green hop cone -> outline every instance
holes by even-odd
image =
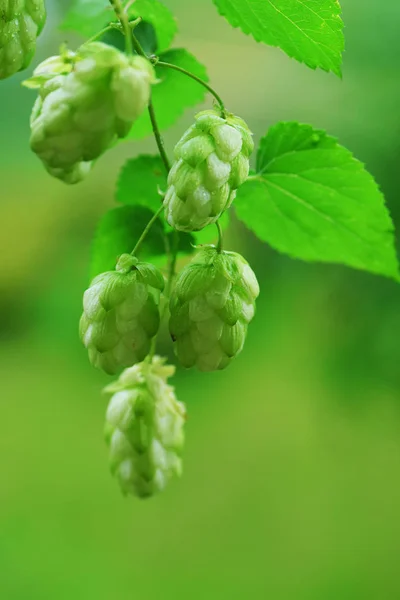
[[[44,0],[0,0],[0,79],[4,79],[28,67],[34,55],[36,48],[36,40],[38,36],[43,28],[46,18],[46,14]]]
[[[129,132],[135,120],[142,114],[150,99],[151,85],[155,80],[154,70],[149,61],[139,56],[128,56],[114,48],[98,41],[83,45],[77,54],[66,51],[60,56],[47,59],[35,71],[33,77],[25,82],[26,87],[38,89],[39,95],[32,112],[31,121],[31,148],[39,157],[50,174],[68,183],[76,183],[82,180],[91,168],[91,163],[98,158],[120,138],[124,138]]]
[[[256,276],[248,264],[239,254],[231,252],[219,252],[213,247],[206,247],[199,252],[191,263],[185,267],[178,277],[170,302],[170,333],[176,345],[176,351],[179,362],[187,369],[196,365],[201,371],[213,371],[226,368],[243,348],[247,332],[248,325],[255,313],[255,301],[259,293],[259,288]]]
[[[206,226],[217,221],[221,215],[231,204],[236,196],[236,189],[246,181],[249,171],[249,158],[254,148],[252,135],[246,123],[240,118],[230,114],[224,119],[217,110],[209,110],[197,114],[195,124],[190,127],[175,147],[175,162],[169,174],[168,187],[164,200],[167,221],[173,227],[179,230],[188,232],[200,230]]]
[[[124,371],[118,381],[107,387],[104,392],[112,394],[106,417],[105,437],[110,449],[110,466],[112,474],[118,478],[123,493],[145,498],[163,490],[172,477],[181,475],[182,467],[181,455],[184,442],[184,426],[186,414],[184,405],[177,401],[173,387],[167,384],[167,379],[175,373],[175,367],[164,364],[165,360],[155,356],[151,362],[143,362]]]
[[[103,273],[95,278],[84,295],[83,304],[84,310],[80,323],[80,335],[83,343],[88,350],[90,363],[110,374],[115,374],[122,368],[126,368],[144,360],[150,350],[152,338],[157,334],[160,324],[159,298],[164,286],[163,275],[151,264],[140,262],[129,254],[125,254],[120,257],[115,271]]]

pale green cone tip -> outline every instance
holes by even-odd
[[[127,136],[133,124],[146,108],[150,98],[151,86],[155,81],[154,69],[148,60],[138,56],[128,56],[117,49],[100,42],[85,43],[76,54],[64,49],[59,56],[51,57],[38,66],[32,77],[24,83],[28,87],[38,89],[39,96],[31,115],[31,148],[42,161],[49,173],[67,183],[76,183],[82,180],[90,169],[90,165],[119,139]]]
[[[236,253],[230,252],[219,253],[214,247],[207,247],[199,251],[190,264],[185,267],[178,277],[170,301],[170,332],[175,345],[176,354],[181,365],[187,368],[196,366],[203,371],[212,371],[225,369],[242,350],[245,342],[248,325],[255,314],[255,301],[259,294],[259,287],[255,274],[243,257]]]
[[[0,0],[0,79],[4,79],[28,67],[36,51],[36,39],[41,32],[45,23],[46,15],[44,0]]]
[[[155,356],[152,360],[140,363],[124,371],[118,380],[106,388],[105,392],[111,395],[106,417],[105,436],[110,452],[110,468],[113,475],[117,477],[123,493],[135,495],[140,498],[146,498],[164,490],[169,481],[176,476],[180,476],[182,471],[182,461],[181,457],[184,443],[184,427],[186,416],[185,406],[176,399],[174,388],[166,382],[175,373],[175,367],[165,364],[165,359]]]
[[[150,264],[142,262],[127,253],[120,257],[115,271],[103,273],[95,278],[84,295],[83,304],[83,312],[80,323],[80,337],[88,352],[91,364],[109,374],[114,374],[122,369],[143,361],[150,351],[152,338],[157,334],[160,324],[160,312],[159,307],[160,293],[164,287],[164,278],[157,268]]]
[[[236,195],[236,190],[246,181],[249,171],[249,158],[254,148],[251,131],[243,120],[231,114],[223,118],[217,109],[200,112],[195,118],[195,124],[189,128],[175,147],[175,162],[169,174],[167,191],[164,200],[166,218],[169,224],[176,229],[188,232],[200,230],[206,226],[217,221],[220,216],[232,203]]]

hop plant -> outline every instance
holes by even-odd
[[[31,122],[31,148],[39,157],[50,174],[70,184],[80,182],[91,168],[91,162],[100,156],[119,138],[123,138],[128,134],[134,122],[141,114],[149,102],[152,84],[155,80],[154,70],[149,61],[139,56],[128,56],[115,48],[99,42],[92,42],[83,46],[77,54],[66,52],[62,56],[49,58],[36,69],[32,78],[24,83],[29,87],[39,88],[39,96],[32,111]]]
[[[118,381],[108,386],[104,391],[112,396],[107,412],[105,432],[105,437],[110,449],[110,466],[112,474],[117,477],[123,493],[145,498],[163,490],[171,478],[176,475],[180,476],[182,469],[181,454],[184,442],[185,406],[177,401],[173,387],[167,384],[167,379],[175,373],[175,367],[164,364],[165,360],[156,356],[149,362],[143,362],[123,372]]]
[[[46,15],[44,0],[0,0],[0,79],[4,79],[28,67],[34,55],[36,48],[36,40],[42,29],[45,23]]]
[[[170,302],[170,333],[175,344],[178,360],[184,367],[189,368],[195,365],[202,371],[212,371],[226,368],[241,351],[244,345],[248,326],[255,313],[255,301],[259,293],[259,288],[256,276],[248,264],[239,254],[231,252],[219,252],[213,247],[206,247],[200,251],[191,263],[183,269],[176,283]]]
[[[246,181],[249,171],[249,158],[254,148],[252,135],[247,125],[242,119],[231,114],[223,118],[217,110],[208,110],[197,114],[195,124],[189,128],[175,147],[175,155],[176,161],[169,174],[167,192],[164,199],[167,220],[170,225],[179,230],[188,232],[200,230],[206,226],[217,221],[220,216],[232,203],[236,195],[237,188]]]
[[[127,253],[120,257],[115,271],[102,273],[94,279],[84,295],[83,304],[84,310],[80,323],[80,335],[83,343],[88,350],[90,362],[107,373],[114,374],[121,368],[129,367],[143,360],[150,351],[151,341],[158,331],[160,325],[159,296],[164,287],[164,280],[157,268],[150,264],[141,262]]]

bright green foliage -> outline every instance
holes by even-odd
[[[114,48],[98,42],[94,42],[83,46],[77,55],[73,56],[69,53],[64,56],[51,58],[37,68],[32,79],[25,83],[30,87],[39,87],[39,96],[34,107],[31,119],[31,148],[41,159],[49,173],[68,183],[75,183],[81,180],[90,168],[89,163],[101,155],[119,138],[126,137],[135,121],[147,106],[150,97],[151,85],[154,81],[154,70],[146,59],[136,56],[129,57]],[[64,61],[64,70],[60,75],[61,65]]]
[[[340,16],[341,10],[338,0],[213,0],[219,11],[234,27],[238,27],[246,34],[252,35],[256,41],[279,47],[290,56],[314,69],[318,67],[322,69],[341,75],[342,53],[344,49],[343,23]]]
[[[151,362],[143,362],[123,372],[118,381],[112,384],[104,390],[113,395],[107,411],[105,437],[110,449],[110,466],[112,474],[117,477],[123,493],[132,494],[141,498],[146,498],[164,490],[172,476],[180,476],[182,471],[181,455],[184,443],[184,426],[186,414],[184,405],[176,399],[174,388],[167,384],[167,379],[174,374],[176,367],[164,364],[165,360],[155,355]]]
[[[84,310],[80,323],[80,336],[89,353],[90,363],[110,374],[115,374],[119,369],[130,366],[143,360],[149,352],[152,339],[158,331],[160,323],[159,305],[159,296],[164,287],[164,280],[160,272],[151,264],[140,262],[129,254],[125,254],[120,257],[115,271],[105,272],[95,278],[84,295],[83,306]]]
[[[46,18],[46,13],[44,0],[0,0],[0,79],[6,78],[28,67],[34,55],[36,48],[36,40],[44,25]]]
[[[248,326],[254,315],[255,309],[255,301],[259,293],[259,286],[254,273],[248,264],[239,254],[231,252],[219,252],[213,247],[206,247],[199,252],[191,263],[183,269],[177,280],[170,302],[170,333],[176,344],[176,351],[179,362],[187,369],[196,365],[201,371],[213,371],[225,368],[243,349]]]
[[[236,195],[236,189],[246,181],[249,171],[249,159],[254,147],[252,135],[245,122],[240,118],[230,114],[223,118],[218,110],[208,110],[198,114],[194,125],[189,128],[175,147],[175,155],[176,161],[170,172],[168,180],[168,189],[164,199],[167,220],[171,226],[182,231],[197,231],[212,223],[216,222],[221,215],[232,203]]]
[[[296,123],[278,123],[261,141],[257,159],[257,174],[250,178],[240,190],[235,206],[238,217],[262,240],[269,243],[275,248],[297,258],[340,263],[398,279],[398,264],[394,247],[393,224],[385,205],[383,196],[373,178],[352,154],[324,132]]]
[[[194,80],[174,70],[156,65],[155,70],[158,83],[153,89],[153,103],[156,111],[158,124],[161,131],[171,127],[183,115],[185,110],[204,102],[206,90]],[[171,63],[188,71],[208,83],[207,68],[185,49],[173,49],[159,55],[160,61]],[[153,134],[152,126],[148,114],[144,113],[129,133],[129,138],[140,139]]]

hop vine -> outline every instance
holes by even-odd
[[[83,312],[78,329],[91,365],[119,378],[104,391],[111,396],[106,418],[105,435],[110,454],[110,467],[124,494],[147,498],[165,489],[170,480],[181,474],[186,410],[168,381],[176,369],[157,354],[159,332],[168,327],[178,366],[208,372],[226,369],[244,349],[248,328],[255,316],[259,285],[255,274],[245,258],[225,246],[223,223],[228,210],[234,205],[238,217],[263,241],[295,258],[343,263],[400,280],[391,220],[378,186],[362,164],[325,132],[294,122],[276,124],[260,142],[253,172],[249,166],[255,143],[246,120],[230,112],[220,94],[198,73],[199,65],[186,51],[166,51],[177,27],[166,7],[120,0],[90,2],[77,0],[69,16],[78,32],[90,31],[88,39],[73,51],[64,45],[57,54],[41,62],[23,84],[37,93],[30,119],[30,146],[49,175],[70,186],[96,174],[96,162],[122,140],[151,129],[159,156],[141,158],[147,174],[134,171],[134,183],[129,190],[132,205],[152,212],[142,231],[142,222],[131,211],[132,223],[123,223],[125,229],[135,229],[135,239],[122,235],[118,227],[113,233],[120,249],[103,271],[98,272],[83,295]],[[340,74],[343,39],[339,2],[332,0],[330,9],[316,7],[309,15],[310,25],[290,8],[290,1],[273,13],[257,0],[245,0],[241,12],[218,0],[213,1],[231,24],[267,44],[278,45],[291,56],[308,65]],[[0,0],[0,80],[29,67],[47,17],[44,0]],[[176,137],[173,159],[168,155],[161,132],[170,122],[160,115],[157,101],[180,106],[180,85],[195,86],[194,100],[201,101],[198,90],[212,95],[214,106],[197,114],[188,130]],[[155,264],[148,241],[158,230],[164,262]],[[199,244],[195,235],[212,225],[214,243]],[[105,24],[102,30],[91,32],[91,19]],[[190,262],[180,256],[195,252]],[[174,75],[173,87],[164,83]],[[75,20],[82,13],[83,27]],[[150,27],[154,35],[146,38]]]

